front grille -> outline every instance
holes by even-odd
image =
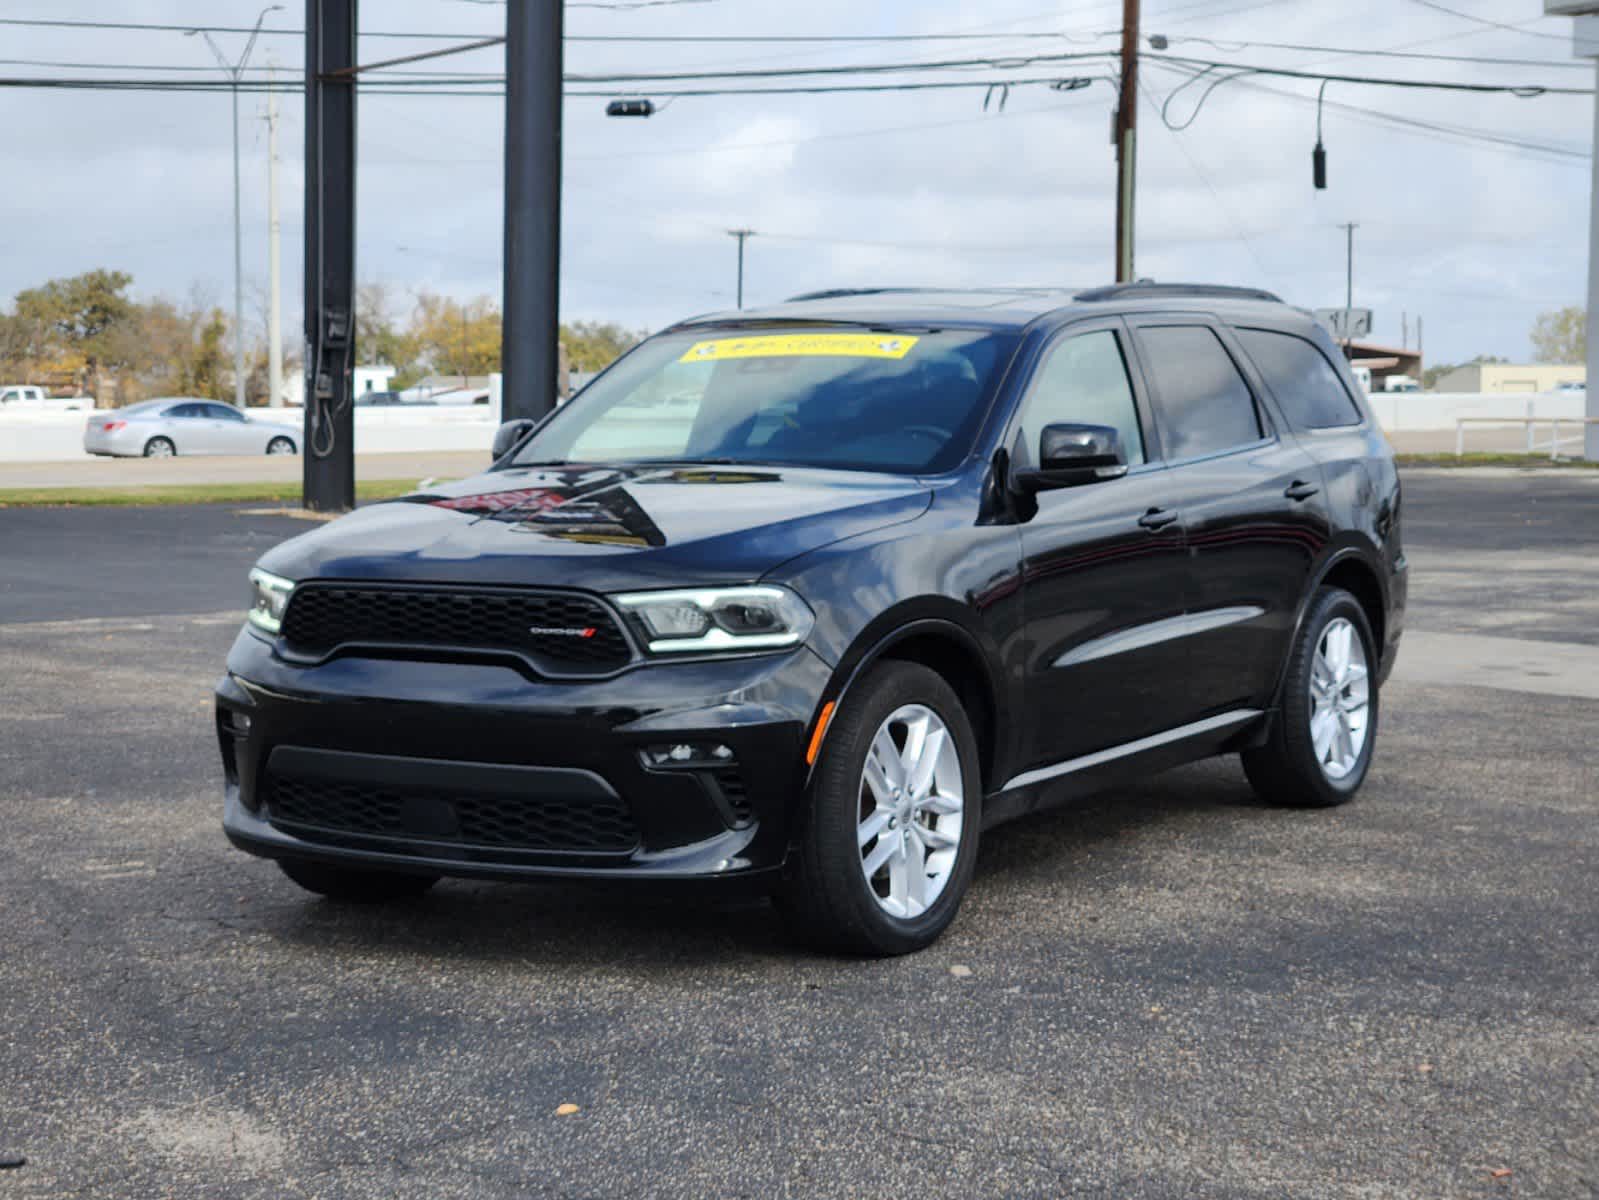
[[[299,834],[325,833],[447,843],[501,850],[625,853],[637,848],[640,836],[625,802],[616,797],[520,796],[373,785],[274,772],[266,774],[264,790],[267,814],[273,824]]]
[[[633,656],[627,638],[608,608],[595,599],[567,593],[491,588],[436,588],[309,583],[295,588],[282,624],[282,636],[293,651],[321,656],[344,645],[434,647],[515,653],[554,673],[603,674],[626,666]]]

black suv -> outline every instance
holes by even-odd
[[[1407,590],[1394,457],[1335,345],[1310,316],[1261,291],[1142,283],[1087,291],[829,291],[763,310],[689,319],[641,344],[545,421],[504,426],[485,475],[367,508],[271,550],[252,573],[253,605],[216,693],[229,838],[318,894],[369,900],[420,892],[441,876],[746,880],[770,891],[800,934],[857,953],[900,953],[929,944],[951,921],[971,878],[981,829],[1063,797],[1187,760],[1237,751],[1256,790],[1270,803],[1322,807],[1350,799],[1370,768],[1382,682],[1395,659]]]

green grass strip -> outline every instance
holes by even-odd
[[[1552,460],[1545,454],[1470,452],[1460,456],[1447,452],[1435,453],[1400,453],[1395,456],[1400,466],[1431,466],[1455,468],[1464,468],[1484,466],[1505,466],[1531,468],[1599,468],[1599,460],[1569,459]]]
[[[298,507],[302,499],[302,485],[298,482],[266,483],[239,483],[162,485],[114,487],[0,488],[0,507],[154,506],[217,503],[275,503]],[[389,499],[411,493],[417,489],[417,479],[357,481],[355,498],[360,502]]]

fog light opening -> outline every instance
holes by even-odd
[[[689,742],[677,742],[646,747],[642,752],[644,764],[650,768],[660,770],[701,770],[736,765],[736,758],[732,749],[723,743]]]

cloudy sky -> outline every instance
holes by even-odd
[[[566,101],[562,314],[655,329],[679,316],[732,305],[735,258],[728,227],[751,227],[746,292],[753,304],[824,286],[878,284],[1099,284],[1112,276],[1113,176],[1110,66],[1093,61],[981,70],[977,75],[1095,76],[1082,91],[1013,88],[1002,110],[981,91],[679,99],[650,120],[607,119],[599,97]],[[1423,318],[1428,362],[1529,354],[1527,333],[1537,312],[1584,299],[1592,97],[1475,95],[1331,84],[1323,122],[1332,186],[1311,190],[1316,82],[1254,76],[1219,87],[1184,131],[1168,129],[1160,111],[1184,77],[1152,51],[1144,60],[1138,202],[1139,276],[1263,285],[1306,307],[1343,303],[1345,221],[1357,221],[1355,303],[1375,309],[1378,339],[1396,343]],[[0,188],[0,300],[45,279],[104,265],[131,272],[138,292],[232,304],[230,121],[227,95],[6,90],[0,92],[0,136],[8,186]],[[1542,0],[1440,0],[1457,17],[1420,0],[1145,0],[1145,33],[1169,36],[1171,56],[1400,78],[1592,87],[1593,71],[1572,66],[1569,20],[1541,17]],[[568,7],[568,35],[988,33],[1007,38],[944,43],[639,45],[570,41],[568,74],[877,63],[1114,49],[1120,0],[806,0],[702,0],[629,9],[602,0]],[[361,99],[358,267],[362,279],[384,281],[400,304],[418,290],[499,296],[503,102],[495,98],[370,94]],[[74,30],[0,25],[0,76],[126,74],[85,64],[195,69],[215,65],[204,43],[179,31]],[[376,34],[429,31],[479,37],[501,31],[504,7],[493,0],[363,0],[361,57],[371,62],[427,46]],[[4,17],[250,25],[262,6],[254,0],[6,0]],[[267,267],[264,98],[241,101],[247,304],[259,314]],[[279,182],[284,228],[285,332],[299,330],[302,108],[295,95],[282,99]],[[282,32],[262,37],[251,62],[300,66],[302,39]],[[425,65],[428,70],[495,73],[504,64],[499,47]],[[1518,60],[1495,64],[1372,56],[1376,50]],[[1172,125],[1187,121],[1202,88],[1188,87],[1167,106]],[[288,0],[268,27],[298,28],[304,7]],[[223,48],[237,54],[245,38],[219,33]]]

